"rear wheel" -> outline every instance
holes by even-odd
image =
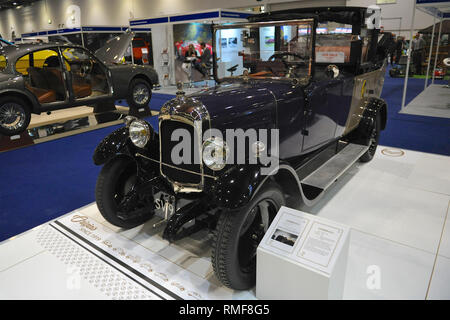
[[[279,186],[273,182],[267,182],[249,204],[240,210],[221,213],[217,225],[213,238],[212,263],[214,271],[219,280],[227,287],[238,290],[245,290],[254,286],[256,281],[256,250],[259,244],[281,206],[285,204],[285,200]]]
[[[131,158],[123,157],[116,157],[109,161],[102,169],[97,180],[96,189],[96,201],[100,212],[105,219],[112,224],[127,229],[132,228],[145,222],[153,216],[153,195],[139,195],[134,192],[137,183],[136,164]]]
[[[370,132],[364,139],[365,144],[369,146],[369,149],[361,156],[360,161],[363,162],[368,162],[372,160],[376,152],[378,146],[380,133],[381,121],[380,113],[378,111],[373,127]]]
[[[139,78],[135,78],[137,79],[133,79],[130,85],[128,97],[127,102],[130,108],[140,109],[141,108],[147,107],[151,99],[152,92],[150,84],[146,80]]]
[[[23,100],[17,97],[2,97],[0,100],[0,133],[7,136],[11,136],[19,134],[26,130],[30,122],[31,118],[31,113],[30,109]]]

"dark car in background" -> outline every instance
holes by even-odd
[[[108,41],[106,45],[98,50],[94,54],[81,46],[64,43],[42,43],[9,45],[0,48],[0,134],[10,136],[19,134],[26,129],[30,121],[31,113],[37,114],[82,105],[93,105],[104,102],[113,102],[118,99],[127,99],[130,108],[139,109],[148,105],[150,101],[153,86],[158,85],[158,76],[154,69],[149,66],[128,65],[123,63],[125,53],[130,44],[133,34],[126,33]]]
[[[103,166],[96,185],[96,199],[99,210],[107,221],[123,228],[132,228],[155,216],[161,217],[160,223],[166,223],[162,238],[175,241],[202,229],[210,229],[212,242],[212,263],[216,276],[224,285],[234,289],[248,289],[255,285],[256,277],[256,248],[282,205],[296,207],[299,202],[311,207],[320,200],[328,188],[356,161],[368,162],[375,156],[381,130],[385,129],[387,118],[387,105],[380,97],[384,81],[387,52],[392,40],[392,34],[380,35],[379,29],[371,24],[373,12],[366,8],[352,7],[325,7],[273,12],[250,17],[247,23],[216,25],[213,30],[214,73],[218,86],[187,96],[181,90],[176,98],[166,103],[160,111],[158,133],[144,120],[127,118],[125,127],[118,129],[100,143],[93,157],[95,164]],[[236,50],[222,57],[216,48],[221,42],[220,34],[231,34],[238,38]],[[228,132],[257,132],[257,137],[243,136],[244,152],[239,152],[238,141],[228,140]],[[218,68],[218,62],[236,66],[233,71],[237,76],[226,73],[227,68]],[[193,139],[180,140],[179,132],[188,132]],[[227,161],[242,154],[245,162]],[[179,154],[179,143],[186,143],[187,147]],[[267,130],[279,139],[268,139]],[[181,153],[182,161],[175,157]],[[260,159],[253,162],[246,159]]]

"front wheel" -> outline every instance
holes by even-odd
[[[145,222],[153,216],[153,195],[141,195],[135,192],[137,184],[137,171],[136,164],[131,158],[119,156],[110,160],[102,169],[97,180],[95,192],[97,205],[100,212],[107,221],[116,226],[127,229],[135,227]]]
[[[256,279],[256,251],[259,244],[281,206],[285,205],[285,200],[279,186],[273,182],[267,182],[253,199],[243,208],[239,210],[227,212],[222,212],[219,218],[213,238],[212,263],[215,274],[224,285],[235,290],[246,290],[251,288],[255,285]]]
[[[147,107],[151,99],[152,93],[150,84],[145,80],[140,78],[136,78],[131,82],[128,95],[127,102],[130,108],[140,109],[141,108]]]
[[[21,133],[26,130],[30,122],[31,118],[31,113],[30,109],[23,100],[17,97],[4,97],[0,99],[0,134],[8,136],[13,136]]]

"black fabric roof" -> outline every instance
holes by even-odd
[[[328,21],[332,21],[340,23],[362,25],[364,24],[365,15],[367,8],[359,7],[316,7],[312,8],[302,8],[278,11],[270,12],[251,16],[247,19],[251,22],[274,21],[310,18],[317,18],[319,22]]]

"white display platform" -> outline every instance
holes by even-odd
[[[267,300],[310,300],[314,299],[329,300],[343,299],[343,294],[348,256],[350,227],[346,226],[327,219],[283,206],[280,209],[257,249],[257,265],[256,298]]]
[[[317,205],[311,208],[301,207],[296,209],[352,227],[343,299],[450,299],[450,223],[449,219],[450,189],[450,157],[390,148],[380,146],[373,161],[366,164],[357,163],[329,190]],[[164,226],[154,229],[152,225],[156,220],[126,231],[112,226],[101,217],[94,203],[0,244],[0,299],[255,299],[254,291],[236,292],[222,287],[213,274],[210,262],[210,242],[208,233],[201,232],[171,245],[160,237]],[[74,215],[85,216],[81,222],[71,222]]]

